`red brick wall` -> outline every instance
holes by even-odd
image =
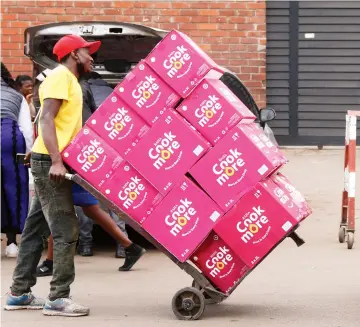
[[[25,28],[36,25],[55,22],[76,21],[110,21],[140,23],[149,26],[166,29],[179,29],[193,38],[218,63],[234,71],[251,91],[260,107],[265,105],[265,95],[266,25],[265,0],[251,1],[181,1],[175,0],[165,1],[25,1],[2,1],[1,41],[2,59],[14,75],[31,72],[31,63],[23,54],[23,32]]]

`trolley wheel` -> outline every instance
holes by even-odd
[[[352,249],[353,248],[354,240],[354,233],[352,232],[348,232],[347,237],[347,247],[348,249]]]
[[[346,234],[346,228],[343,226],[342,225],[339,229],[338,239],[340,243],[344,243],[345,242]]]
[[[174,296],[172,300],[172,309],[176,317],[181,320],[195,320],[199,319],[202,315],[205,309],[205,299],[203,294],[197,289],[193,287],[187,287],[178,291]]]
[[[206,304],[217,304],[221,302],[214,299],[205,291],[203,292],[202,292],[204,296]],[[202,290],[201,286],[194,280],[193,279],[192,286],[192,287],[198,289],[200,291]]]

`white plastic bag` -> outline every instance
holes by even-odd
[[[275,137],[273,132],[271,128],[270,128],[268,124],[265,124],[264,132],[267,137],[272,141],[274,145],[278,146],[278,144]]]

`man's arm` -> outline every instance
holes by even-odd
[[[56,182],[60,182],[64,179],[67,172],[64,166],[58,146],[56,130],[54,121],[60,109],[63,100],[49,98],[44,100],[44,102],[40,118],[40,127],[42,131],[42,135],[45,146],[51,158],[52,162],[52,166],[49,173],[49,177]]]

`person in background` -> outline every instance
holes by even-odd
[[[29,108],[27,103],[23,96],[16,89],[16,84],[6,66],[1,61],[1,92],[0,96],[1,104],[1,204],[1,232],[7,234],[7,245],[5,253],[7,257],[17,257],[18,251],[16,235],[22,233],[28,212],[29,196],[29,177],[28,168],[21,163],[16,162],[17,153],[23,154],[30,152],[33,140],[33,131]]]
[[[27,75],[18,75],[15,80],[16,86],[18,90],[25,98],[29,106],[31,117],[33,121],[36,115],[36,111],[35,107],[33,103],[33,88],[34,86],[33,81],[31,77]]]
[[[95,72],[91,72],[80,81],[83,93],[83,121],[86,122],[89,118],[104,101],[113,91],[110,85],[106,81],[101,78],[101,75]],[[93,255],[92,248],[92,244],[93,240],[92,236],[93,226],[93,221],[83,214],[83,213],[80,209],[78,213],[80,231],[79,234],[79,241],[78,254],[85,256],[89,256]],[[125,222],[114,213],[109,210],[109,214],[123,233],[127,236]],[[121,244],[117,243],[115,254],[115,258],[125,258],[126,256],[125,249]]]

